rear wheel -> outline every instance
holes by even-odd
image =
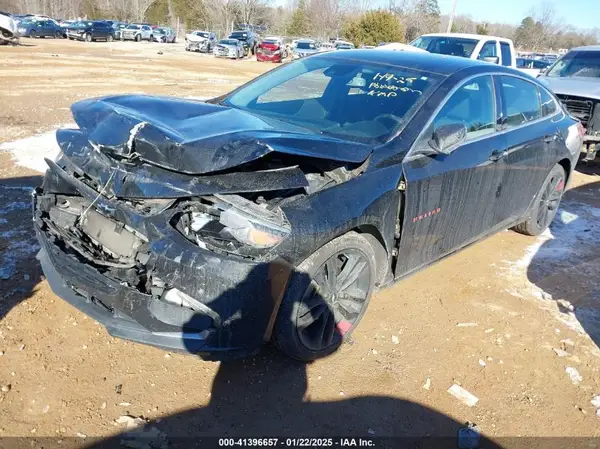
[[[377,276],[377,265],[376,252],[368,239],[353,231],[329,242],[301,263],[291,277],[279,311],[274,331],[274,341],[277,347],[290,357],[304,361],[314,360],[332,354],[352,332],[364,314],[374,289]]]
[[[113,42],[114,38],[113,39],[113,35],[109,34],[107,37],[107,42]]]
[[[84,38],[86,42],[92,42],[93,40],[92,35],[89,33],[87,33]]]
[[[139,34],[135,36],[135,40],[136,42],[140,42],[141,40],[141,35]]]
[[[30,38],[36,38],[37,36],[37,32],[33,30],[31,31],[30,32]]]
[[[534,204],[529,213],[525,221],[515,226],[512,230],[527,235],[536,236],[542,233],[549,227],[557,212],[565,188],[566,180],[566,175],[563,167],[558,164],[553,167],[545,180],[539,192],[534,200]]]
[[[63,34],[59,31],[57,31],[56,30],[54,38],[55,37],[57,39],[61,39],[63,38]]]

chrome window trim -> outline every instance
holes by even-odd
[[[436,109],[418,135],[405,157],[406,160],[412,157],[414,152],[417,151],[417,145],[421,140],[426,130],[430,127],[434,120],[453,94],[459,89],[465,85],[470,81],[476,78],[484,76],[491,76],[492,78],[496,76],[507,76],[516,78],[529,83],[539,88],[541,83],[536,84],[522,76],[520,74],[496,72],[486,72],[473,75],[463,79],[461,83],[453,87],[448,93],[444,99]],[[559,107],[554,115],[542,116],[536,120],[524,123],[518,126],[502,130],[498,130],[483,136],[465,141],[459,146],[462,146],[466,143],[471,143],[475,142],[509,132],[515,131],[527,126],[539,123],[545,120],[552,119],[561,113],[563,107]],[[497,102],[496,98],[495,83],[493,83],[494,91],[494,110],[496,111]],[[546,91],[550,92],[556,103],[556,96],[547,89],[542,86]]]

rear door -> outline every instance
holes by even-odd
[[[496,89],[501,99],[501,111],[500,128],[506,140],[506,152],[502,155],[507,168],[504,173],[500,188],[501,209],[505,220],[514,221],[524,215],[548,173],[554,160],[551,146],[556,144],[558,137],[558,128],[551,118],[559,112],[553,98],[544,92],[545,107],[542,107],[541,94],[536,84],[518,76],[506,75],[495,75]]]
[[[449,97],[413,148],[404,163],[404,172],[406,181],[404,214],[399,247],[399,256],[395,275],[401,276],[430,263],[498,229],[499,217],[494,213],[498,202],[497,191],[506,166],[496,158],[504,149],[504,136],[497,132],[497,108],[493,78],[489,75],[482,75],[466,81]],[[439,125],[464,124],[467,129],[467,139],[450,154],[419,155],[428,149],[428,142]]]

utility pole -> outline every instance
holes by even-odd
[[[457,0],[453,0],[452,10],[450,15],[448,24],[447,33],[450,33],[452,28],[454,18],[456,10],[457,2]]]

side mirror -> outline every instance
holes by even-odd
[[[485,62],[496,64],[500,63],[499,62],[499,57],[497,56],[492,56],[490,57],[484,57],[481,59]]]
[[[457,123],[455,124],[442,125],[434,132],[432,138],[428,142],[429,146],[437,153],[447,155],[453,152],[462,142],[466,140],[467,132],[466,125]]]

